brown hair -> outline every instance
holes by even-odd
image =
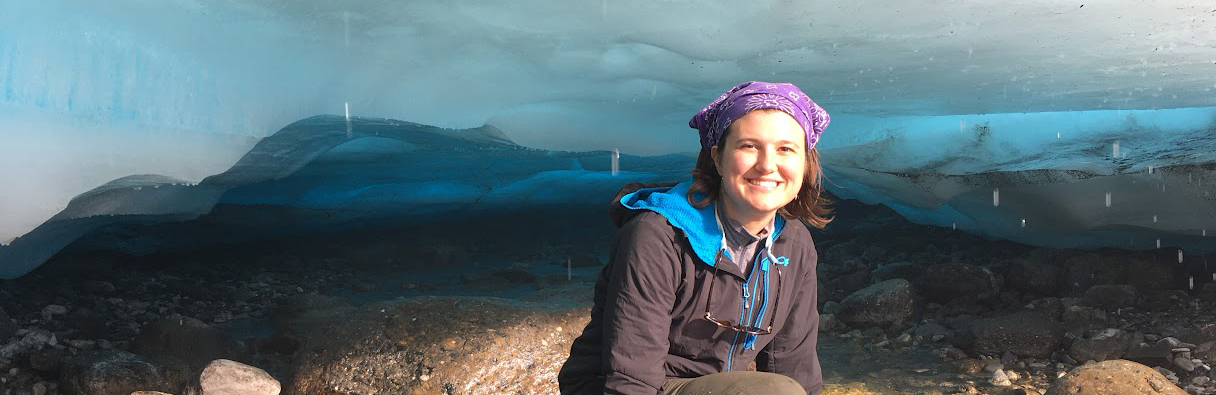
[[[821,171],[818,150],[813,148],[807,151],[805,171],[802,186],[794,200],[778,210],[778,214],[787,219],[792,220],[796,219],[816,228],[822,229],[833,220],[827,216],[833,211],[828,207],[832,202],[822,195]],[[711,156],[710,148],[703,148],[700,152],[697,162],[692,172],[693,182],[686,197],[692,206],[702,210],[718,198],[721,190],[721,177]],[[698,201],[694,199],[694,193],[705,194],[705,199]],[[729,126],[720,141],[725,141],[731,130]],[[717,145],[719,156],[723,152],[724,146]]]

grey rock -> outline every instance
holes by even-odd
[[[1123,330],[1110,328],[1098,331],[1087,337],[1074,340],[1068,350],[1068,355],[1078,361],[1094,360],[1098,362],[1122,357],[1128,346],[1131,335]]]
[[[827,301],[822,308],[822,312],[828,314],[835,314],[839,312],[840,308],[839,303],[832,301]]]
[[[954,334],[944,326],[936,323],[927,323],[919,326],[914,329],[913,334],[920,337],[928,339],[932,339],[940,335],[943,338],[949,337]]]
[[[128,395],[135,391],[157,391],[175,393],[184,386],[188,369],[184,364],[170,360],[159,360],[143,357],[116,349],[101,349],[82,352],[65,360],[60,377],[60,388],[63,393],[83,395]]]
[[[212,360],[219,359],[251,360],[245,348],[222,331],[212,327],[201,321],[190,317],[165,318],[149,325],[131,341],[131,350],[139,354],[175,358],[186,363],[193,369],[200,369]]]
[[[1066,308],[1062,316],[1064,329],[1068,332],[1078,336],[1085,331],[1104,328],[1108,326],[1107,317],[1103,311],[1093,307],[1075,306],[1071,306]]]
[[[943,263],[929,266],[915,281],[917,288],[926,300],[944,303],[955,299],[962,298],[973,300],[987,300],[999,296],[1001,285],[996,275],[986,268],[963,263]]]
[[[982,355],[1003,355],[1006,351],[1018,356],[1044,358],[1048,357],[1059,348],[1064,339],[1064,330],[1060,323],[1037,313],[1026,311],[1000,317],[977,320],[972,326],[975,353]]]
[[[1183,370],[1187,372],[1193,372],[1196,368],[1196,364],[1191,358],[1183,356],[1179,356],[1174,358],[1173,364]]]
[[[1106,285],[1096,285],[1086,290],[1081,302],[1085,306],[1109,309],[1113,309],[1129,307],[1134,305],[1136,301],[1136,287],[1129,285],[1116,285],[1108,284]]]
[[[1133,346],[1128,349],[1123,358],[1129,360],[1150,366],[1166,366],[1172,363],[1173,356],[1172,347],[1167,340],[1162,339],[1152,344],[1140,343]]]
[[[990,383],[996,386],[1007,387],[1012,385],[1011,381],[1007,374],[1001,369],[997,369],[991,376]]]
[[[905,321],[910,320],[917,315],[921,307],[919,300],[909,281],[900,279],[894,279],[875,284],[858,291],[848,296],[841,302],[840,311],[837,316],[840,320],[852,327],[884,326],[901,320]]]

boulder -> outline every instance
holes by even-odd
[[[1173,363],[1173,354],[1174,344],[1169,341],[1170,338],[1164,338],[1152,343],[1138,343],[1128,348],[1123,358],[1136,362],[1150,366],[1168,366]]]
[[[65,360],[61,370],[59,385],[63,393],[82,395],[127,395],[137,391],[155,391],[175,393],[185,385],[189,369],[184,363],[174,360],[140,356],[116,349],[99,349],[79,353]]]
[[[1112,394],[1127,395],[1183,395],[1187,393],[1176,386],[1160,373],[1146,366],[1125,360],[1110,360],[1091,364],[1083,365],[1072,370],[1057,380],[1046,390],[1045,395],[1108,395]]]
[[[1129,345],[1131,334],[1122,330],[1109,328],[1091,333],[1090,336],[1074,340],[1068,350],[1068,355],[1077,361],[1083,362],[1088,360],[1101,361],[1121,358]]]
[[[1027,293],[1038,295],[1058,295],[1062,270],[1058,266],[1036,263],[1024,260],[1013,263],[1009,269],[1007,285],[1011,288],[1020,290]]]
[[[1035,312],[1024,311],[1005,316],[978,320],[972,324],[971,331],[974,338],[974,351],[981,355],[1003,355],[1007,352],[1019,356],[1044,358],[1048,357],[1061,346],[1064,338],[1064,330],[1060,323]]]
[[[1134,305],[1136,301],[1136,287],[1129,285],[1121,285],[1108,284],[1104,285],[1096,285],[1086,290],[1080,304],[1086,306],[1107,309],[1114,309],[1130,307]]]
[[[148,325],[131,341],[131,350],[137,354],[176,358],[188,364],[192,370],[200,369],[211,361],[217,359],[229,359],[247,361],[251,359],[246,348],[223,332],[197,319],[179,316],[163,319]]]
[[[959,298],[964,298],[976,300],[986,300],[994,298],[1000,293],[1000,284],[996,275],[986,268],[963,263],[943,263],[929,266],[915,281],[918,290],[929,301],[944,303]]]
[[[589,308],[553,309],[553,304],[492,298],[418,297],[366,305],[308,334],[293,358],[295,363],[284,393],[330,395],[358,393],[397,394],[483,393],[558,393],[555,376],[569,355],[571,343],[589,320]]]
[[[1105,328],[1108,324],[1106,314],[1101,310],[1092,307],[1076,306],[1069,306],[1064,311],[1062,315],[1063,326],[1066,331],[1075,335],[1079,335],[1088,330]]]
[[[836,315],[840,320],[851,327],[860,328],[878,326],[886,326],[897,321],[910,321],[917,315],[921,307],[917,296],[910,282],[902,279],[894,279],[881,282],[862,289],[848,296],[840,303],[839,311]]]
[[[209,363],[201,372],[187,393],[197,395],[278,395],[281,390],[280,383],[262,369],[230,360],[219,359]]]

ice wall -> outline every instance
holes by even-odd
[[[935,203],[959,211],[958,192],[922,192],[932,184],[890,184],[875,174],[896,170],[953,176],[1051,170],[1110,175],[1176,157],[1170,146],[1128,136],[1123,149],[1159,152],[1112,168],[1093,155],[1136,128],[1126,122],[1128,111],[1160,132],[1141,133],[1174,142],[1204,130],[1195,114],[1216,105],[1216,11],[1208,0],[1177,0],[1170,3],[1118,0],[1087,4],[1058,0],[1007,3],[993,0],[948,3],[865,0],[844,2],[763,0],[754,2],[606,0],[439,1],[117,0],[99,3],[77,0],[0,1],[0,243],[7,243],[60,212],[72,197],[125,176],[155,174],[191,184],[227,170],[262,138],[297,120],[320,114],[385,117],[456,129],[494,125],[522,146],[562,150],[620,150],[630,154],[655,155],[696,150],[695,139],[685,125],[689,116],[728,87],[748,79],[796,82],[833,114],[834,124],[821,141],[841,183],[854,183],[857,197],[902,207],[905,214],[937,225],[960,214],[932,211]],[[995,138],[1012,149],[993,148],[988,156],[963,160],[981,124],[996,135],[1044,133],[1036,139]],[[1160,127],[1176,116],[1191,127]],[[1002,186],[974,184],[969,194]],[[1012,185],[1002,183],[1008,210]],[[1074,156],[1056,154],[1063,142]],[[1190,166],[1208,159],[1191,155]]]

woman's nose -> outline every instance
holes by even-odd
[[[772,173],[777,170],[776,152],[770,149],[766,149],[761,151],[760,155],[758,155],[756,164],[755,166],[757,170],[761,171],[765,174]]]

